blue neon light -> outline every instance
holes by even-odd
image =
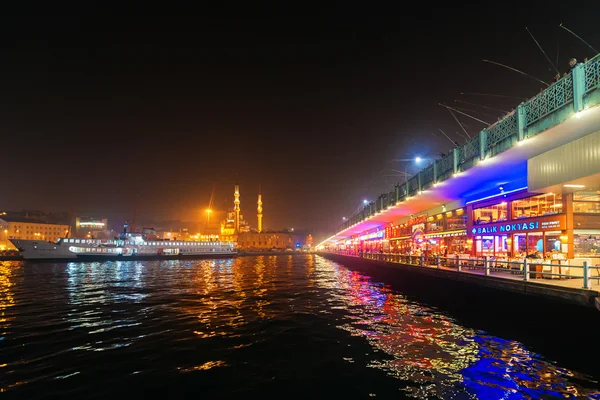
[[[507,191],[494,195],[489,196],[475,200],[469,201],[465,203],[466,205],[485,200],[490,199],[508,194],[527,189],[527,187],[523,187],[521,188],[516,189],[508,191]]]

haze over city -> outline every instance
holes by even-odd
[[[441,102],[493,123],[504,112],[482,109],[456,100],[508,111],[545,86],[535,80],[484,60],[506,64],[549,83],[556,74],[525,28],[530,31],[563,73],[570,57],[591,57],[589,48],[558,26],[562,22],[591,43],[600,42],[591,5],[573,4],[558,13],[546,6],[523,5],[489,10],[472,5],[406,10],[401,14],[384,9],[325,7],[307,17],[302,10],[242,8],[236,10],[209,8],[199,16],[119,17],[93,9],[78,17],[4,16],[2,26],[3,45],[1,84],[5,185],[0,207],[8,210],[35,209],[107,216],[113,224],[132,218],[136,194],[139,198],[138,219],[148,221],[201,219],[215,185],[214,207],[223,211],[232,207],[233,184],[240,183],[242,213],[255,226],[257,185],[262,184],[266,228],[279,229],[294,227],[330,234],[342,220],[357,210],[364,199],[370,200],[403,179],[390,169],[415,173],[420,167],[390,162],[392,158],[437,157],[454,146],[440,131],[462,144],[468,131],[473,136],[486,125],[455,112],[463,128]]]

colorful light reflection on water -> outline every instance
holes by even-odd
[[[410,383],[405,390],[410,395],[419,398],[435,396],[442,398],[453,398],[460,394],[476,399],[556,398],[575,397],[600,398],[597,382],[589,377],[554,365],[539,355],[529,351],[520,343],[491,336],[483,332],[460,326],[442,312],[408,300],[401,294],[380,283],[372,282],[369,277],[342,267],[333,262],[320,264],[323,275],[333,277],[319,282],[334,291],[330,303],[334,307],[343,307],[352,314],[352,321],[338,326],[353,335],[363,337],[376,349],[390,356],[387,360],[374,359],[369,366],[380,369],[401,380]]]
[[[525,345],[465,326],[443,311],[408,298],[401,293],[358,272],[311,254],[212,260],[84,263],[24,265],[18,262],[0,263],[0,391],[18,398],[81,398],[134,397],[171,398],[197,396],[212,398],[286,398],[396,398],[400,397],[474,399],[600,398],[593,378],[562,367],[527,349]]]

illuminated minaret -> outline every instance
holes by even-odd
[[[240,198],[239,185],[235,184],[234,195],[234,202],[235,224],[235,233],[239,233],[240,223]]]
[[[260,185],[259,184],[259,189],[257,205],[257,230],[259,233],[262,232],[262,198]]]

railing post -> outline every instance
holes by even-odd
[[[485,275],[488,276],[490,275],[490,263],[487,255],[485,256],[484,257],[484,261]]]
[[[453,151],[453,174],[456,174],[458,171],[459,151],[459,149],[458,148],[454,148]]]
[[[522,103],[517,106],[517,107],[515,111],[516,115],[516,123],[517,127],[518,141],[520,142],[525,139],[526,118],[525,109],[523,105],[523,103]]]
[[[573,87],[574,111],[577,112],[584,110],[583,96],[585,89],[585,73],[584,64],[578,63],[574,68],[572,73]]]
[[[480,150],[479,148],[480,154],[480,160],[484,160],[486,155],[485,150],[486,152],[487,142],[487,133],[485,129],[484,129],[479,132],[480,141]]]
[[[529,281],[530,279],[529,270],[529,266],[527,262],[527,258],[524,258],[523,261],[524,281]]]
[[[425,256],[423,255],[421,255],[420,263],[421,267],[424,267],[425,265]]]
[[[457,254],[456,256],[456,260],[457,270],[459,272],[461,272],[460,258]]]
[[[438,253],[437,258],[437,268],[440,269],[441,267],[441,263],[440,256]]]
[[[583,288],[586,289],[591,289],[589,271],[588,261],[584,261],[583,264]]]

